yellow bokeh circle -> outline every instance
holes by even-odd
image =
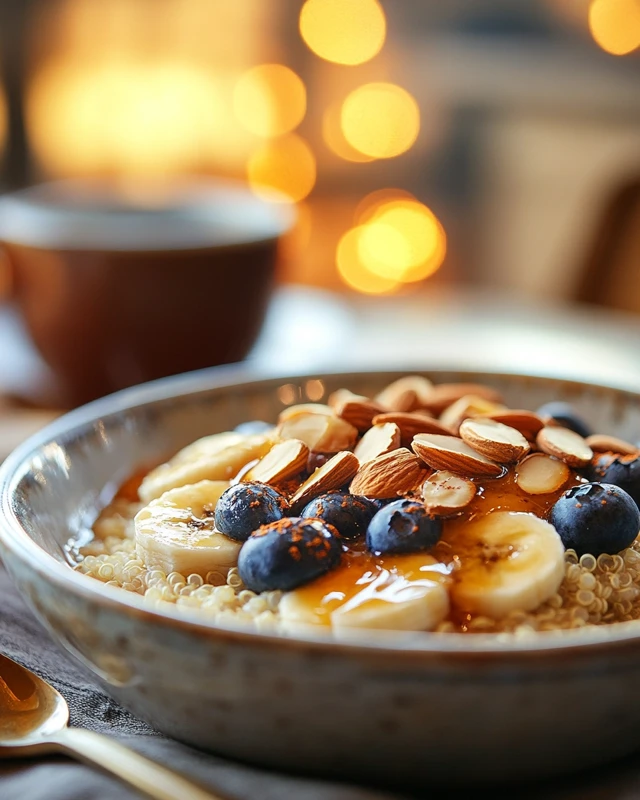
[[[379,276],[370,270],[360,257],[360,240],[366,226],[358,226],[348,230],[339,241],[336,252],[336,266],[341,277],[346,284],[357,291],[368,294],[387,294],[397,290],[402,285],[399,281]]]
[[[351,146],[346,140],[342,131],[340,118],[341,110],[339,105],[331,105],[324,111],[322,122],[322,132],[323,138],[328,148],[336,155],[346,161],[357,163],[367,163],[373,161],[373,158],[362,153]]]
[[[589,27],[592,35],[597,44],[608,53],[615,55],[624,55],[630,53],[640,46],[640,2],[636,0],[592,0],[589,10]]]
[[[341,128],[347,142],[357,151],[373,158],[391,158],[406,152],[415,142],[420,130],[420,114],[418,105],[411,94],[399,86],[389,83],[370,83],[357,88],[347,96],[343,103],[341,111]]]
[[[364,63],[374,57],[383,46],[386,34],[386,22],[383,9],[377,0],[307,0],[300,12],[299,25],[301,36],[309,48],[319,57],[332,62],[345,65],[355,65]]]
[[[306,197],[312,190],[316,179],[316,161],[312,150],[304,139],[296,134],[288,134],[280,138],[267,141],[250,156],[247,165],[247,178],[255,194],[267,200],[276,202],[299,201]]]
[[[357,205],[354,212],[354,220],[356,224],[363,224],[376,215],[381,208],[391,202],[400,200],[411,201],[417,201],[414,195],[406,190],[392,187],[375,190],[361,199]]]
[[[234,89],[233,102],[235,115],[245,129],[261,137],[273,137],[287,133],[299,125],[306,112],[306,90],[303,82],[298,75],[286,66],[278,64],[263,64],[249,70],[239,77]]]
[[[422,280],[433,274],[442,265],[446,252],[446,234],[441,224],[432,211],[418,201],[398,200],[382,205],[369,222],[362,226],[363,230],[358,240],[358,251],[360,260],[371,272],[385,279],[408,283]]]

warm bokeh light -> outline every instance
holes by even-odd
[[[250,150],[251,139],[233,119],[224,83],[212,73],[198,66],[180,62],[148,63],[132,60],[108,61],[102,65],[82,65],[61,61],[42,66],[34,76],[27,95],[27,123],[30,139],[39,158],[53,174],[65,174],[106,172],[128,174],[175,174],[198,168],[204,155],[215,148],[224,152],[227,164],[243,164]]]
[[[317,55],[329,61],[346,65],[362,64],[375,56],[384,44],[386,32],[386,22],[384,12],[378,0],[307,0],[300,12],[299,26],[302,37],[309,48]]]
[[[589,27],[592,35],[597,44],[608,53],[615,55],[624,55],[630,53],[640,46],[640,0],[592,0],[589,10]]]
[[[247,176],[253,190],[257,195],[271,201],[300,201],[312,191],[316,178],[316,163],[314,155],[308,143],[301,137],[296,134],[288,134],[280,138],[267,141],[252,154],[247,165]]]
[[[322,125],[322,130],[323,138],[327,146],[334,154],[343,159],[350,162],[361,163],[367,163],[373,161],[373,158],[362,153],[357,150],[350,145],[345,138],[341,125],[341,107],[338,105],[331,105],[326,110],[323,116]]]
[[[360,200],[355,209],[354,214],[354,220],[355,224],[363,224],[368,221],[384,206],[393,201],[403,200],[408,201],[417,201],[413,194],[403,189],[390,187],[373,191]]]
[[[279,64],[265,64],[250,69],[239,78],[235,87],[233,102],[235,115],[240,122],[248,131],[262,137],[270,137],[282,135],[296,128],[304,117],[306,110],[306,90],[304,84],[297,74],[287,67]]]
[[[361,257],[361,252],[360,240],[367,226],[358,226],[348,230],[339,241],[336,253],[336,263],[339,274],[347,285],[360,292],[370,294],[387,294],[396,291],[402,284],[398,281],[382,277],[371,271]]]
[[[263,41],[272,35],[275,14],[262,0],[243,0],[237,4],[219,0],[166,0],[154,4],[152,19],[148,0],[51,0],[38,4],[38,25],[33,26],[31,50],[26,56],[31,65],[25,93],[27,135],[41,171],[48,176],[107,175],[119,178],[165,178],[185,174],[209,172],[237,177],[244,173],[248,156],[256,148],[256,136],[242,126],[233,111],[234,92],[239,76],[264,59]]]
[[[430,276],[442,265],[446,252],[446,234],[441,224],[431,210],[416,200],[394,200],[380,206],[368,223],[360,239],[360,255],[371,271],[385,278],[406,282],[420,281]]]
[[[341,113],[341,127],[346,140],[356,150],[373,158],[389,158],[397,156],[408,150],[414,144],[420,129],[420,115],[418,105],[410,93],[396,85],[388,83],[370,83],[357,88],[347,96],[343,103]]]

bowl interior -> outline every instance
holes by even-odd
[[[82,544],[91,537],[91,526],[101,508],[111,500],[119,484],[133,472],[155,465],[198,437],[232,428],[240,422],[255,418],[273,421],[287,404],[320,401],[342,385],[369,396],[405,372],[391,372],[319,375],[251,380],[235,368],[204,372],[156,382],[105,398],[66,415],[28,441],[7,460],[0,471],[4,523],[0,527],[0,542],[42,574],[55,569],[52,559],[73,579],[96,585],[89,590],[113,596],[126,594],[71,571],[69,565],[73,548],[68,543]],[[534,377],[488,373],[430,371],[423,373],[437,382],[462,381],[485,382],[501,390],[509,407],[534,409],[550,399],[570,401],[595,430],[635,441],[640,437],[640,394],[599,386]]]

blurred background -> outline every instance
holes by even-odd
[[[483,298],[513,297],[514,307],[501,303],[497,316],[526,306],[534,322],[552,306],[599,307],[629,331],[616,341],[638,344],[632,322],[640,312],[640,0],[306,0],[2,0],[0,7],[0,139],[3,153],[0,182],[4,191],[55,178],[106,177],[130,188],[139,179],[161,187],[186,176],[246,179],[258,198],[295,204],[297,222],[281,243],[276,284],[292,302],[279,310],[296,318],[303,298],[314,298],[316,311],[353,331],[353,309],[362,326],[378,312],[389,313],[383,344],[396,326],[447,312],[462,297],[474,309]],[[274,327],[273,313],[254,352],[267,356],[284,335]],[[313,349],[324,336],[308,319],[300,341]]]

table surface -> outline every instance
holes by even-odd
[[[412,364],[436,367],[464,366],[558,376],[640,388],[640,319],[586,308],[543,307],[490,292],[432,293],[403,298],[346,298],[291,285],[280,290],[272,302],[264,330],[247,361],[280,373],[398,365],[401,369]],[[212,787],[228,787],[239,800],[252,800],[257,796],[307,798],[316,800],[392,798],[399,795],[264,773],[193,752],[181,745],[143,735],[127,737],[127,743],[209,782]],[[56,759],[49,762],[13,763],[0,769],[0,796],[3,800],[96,797],[133,797],[86,768]],[[566,800],[640,797],[640,764],[637,757],[591,773],[562,779],[540,787],[518,787],[518,791],[496,792],[493,797],[521,797]],[[27,342],[16,318],[6,310],[0,316],[0,391],[30,394],[47,381],[46,369]],[[33,639],[27,651],[33,666],[43,665],[54,649],[34,621],[28,622],[20,609],[12,620],[6,609],[21,607],[16,591],[4,580],[0,618],[0,648],[12,655],[11,642],[21,642],[22,631],[33,629]],[[54,410],[3,410],[0,405],[0,457],[20,439],[46,421]],[[88,724],[100,724],[105,732],[122,735],[116,726],[110,728],[113,710],[104,698],[105,719],[94,717]],[[453,797],[450,792],[433,791],[432,797]]]

